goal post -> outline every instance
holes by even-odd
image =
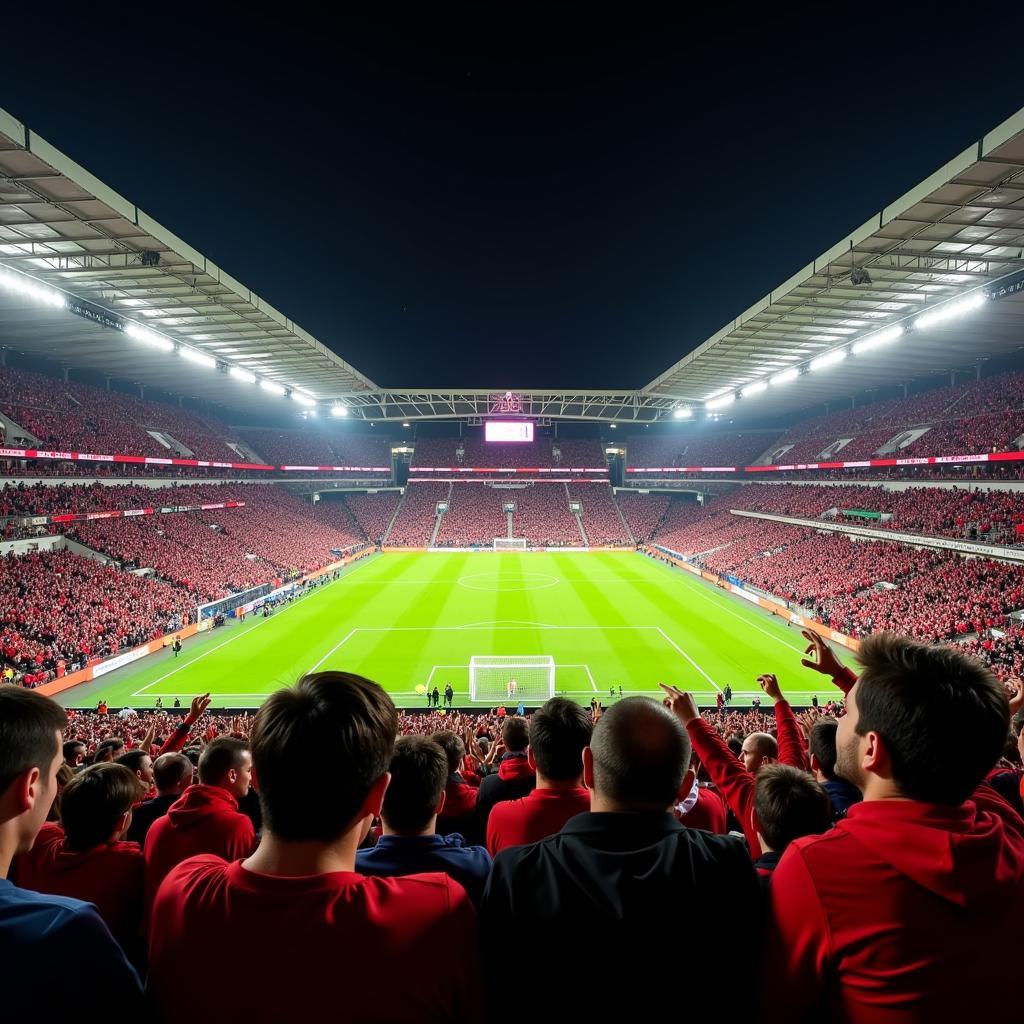
[[[510,550],[526,551],[527,547],[527,542],[526,538],[521,538],[497,537],[493,539],[493,547],[495,551]]]
[[[552,656],[513,656],[474,656],[470,657],[469,674],[470,700],[496,705],[507,703],[524,703],[539,704],[555,695],[555,662]]]

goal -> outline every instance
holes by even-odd
[[[493,547],[495,551],[508,550],[520,550],[525,551],[527,548],[527,542],[526,538],[511,538],[505,537],[497,538],[493,538]]]
[[[470,699],[494,705],[519,702],[538,704],[555,695],[555,664],[552,656],[513,656],[474,656],[470,657],[469,676]]]

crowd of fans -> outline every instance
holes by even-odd
[[[389,490],[373,493],[350,493],[345,495],[344,501],[351,514],[369,541],[375,544],[380,544],[393,518],[401,498],[401,493],[397,490]]]
[[[342,477],[360,477],[391,476],[391,441],[384,435],[350,433],[347,429],[331,432],[308,427],[303,429],[241,428],[239,432],[243,439],[264,459],[271,465],[299,465],[364,467],[365,469],[341,473]]]
[[[65,532],[70,537],[121,562],[127,567],[155,569],[156,574],[207,601],[289,574],[314,571],[337,559],[332,553],[365,542],[365,535],[345,505],[323,502],[313,506],[280,487],[262,484],[225,485],[225,492],[246,503],[244,508],[69,523]]]
[[[603,483],[575,481],[567,485],[569,500],[580,502],[582,509],[581,518],[588,543],[591,547],[612,546],[622,546],[629,543],[629,539],[624,521],[620,513],[610,485]]]
[[[8,417],[38,438],[44,448],[107,454],[115,453],[162,457],[182,456],[223,461],[242,461],[236,451],[228,446],[229,428],[213,417],[180,407],[149,401],[115,390],[108,390],[9,367],[0,367],[0,408]],[[148,431],[158,432],[172,439],[169,449]]]
[[[530,545],[543,546],[582,546],[583,540],[576,518],[570,510],[568,494],[563,484],[534,484],[508,491],[508,499],[515,502],[512,530],[514,537],[525,538]]]
[[[527,952],[548,970],[577,961],[581,942],[607,959],[607,979],[544,987],[544,1014],[560,1020],[636,1012],[640,978],[644,1015],[670,1018],[694,985],[727,995],[732,1014],[775,1024],[828,1020],[917,1022],[1014,1019],[1020,997],[1012,984],[1024,898],[1024,829],[1019,725],[1024,685],[1002,685],[974,658],[883,632],[862,645],[858,679],[814,633],[802,664],[833,680],[836,696],[827,713],[793,711],[775,674],[757,680],[771,711],[700,713],[692,695],[663,683],[664,701],[632,696],[590,711],[554,697],[528,717],[450,711],[401,715],[376,683],[347,673],[317,673],[271,695],[254,716],[211,715],[207,694],[176,715],[68,715],[47,697],[0,686],[0,936],[10,977],[4,1007],[17,1016],[38,1013],[41,998],[92,1020],[116,1005],[122,1015],[176,1022],[201,1009],[218,1020],[300,1019],[336,1005],[358,1020],[515,1021],[525,1012],[509,985],[509,955]],[[713,953],[665,980],[652,970],[650,941],[681,906]],[[746,935],[742,965],[728,952]]]
[[[731,493],[730,506],[739,509],[806,518],[816,518],[833,511],[838,519],[851,510],[883,513],[886,518],[870,521],[869,525],[915,533],[981,540],[999,544],[1018,543],[1018,526],[1024,531],[1024,497],[1017,491],[959,487],[913,487],[897,489],[859,485],[834,486],[773,484],[745,486]]]
[[[149,487],[137,484],[109,485],[96,483],[70,484],[23,483],[5,483],[0,488],[0,518],[23,516],[36,516],[186,505],[243,500],[231,484],[207,484],[190,482],[168,487]]]
[[[706,508],[687,502],[673,502],[654,541],[694,561],[698,566],[784,600],[832,628],[857,638],[890,629],[926,642],[964,640],[1001,675],[1016,672],[1021,663],[1016,629],[1003,636],[1008,616],[1024,607],[1024,570],[1015,565],[939,549],[916,549],[905,544],[860,540],[773,521],[730,515],[729,508],[744,505],[779,512],[818,507],[812,492],[835,489],[810,487],[811,497],[803,496],[803,487],[762,487],[729,492]],[[913,507],[899,492],[891,492],[894,508]]]
[[[494,538],[507,536],[507,515],[503,510],[503,504],[514,492],[496,489],[484,484],[469,483],[453,485],[448,502],[448,507],[440,522],[435,542],[438,546],[465,547],[477,545],[486,546],[492,544]]]
[[[646,468],[653,467],[659,468],[689,466],[738,466],[750,464],[767,449],[779,436],[779,431],[754,431],[740,432],[712,431],[690,435],[693,428],[685,423],[675,435],[658,435],[642,434],[626,438],[626,467]]]
[[[607,462],[599,439],[554,439],[540,436],[530,443],[509,443],[487,442],[478,437],[454,438],[425,438],[416,439],[411,468],[462,467],[482,469],[513,468],[605,468]]]
[[[437,546],[462,547],[490,545],[495,537],[503,537],[508,535],[508,516],[503,507],[509,503],[517,506],[512,518],[513,536],[526,538],[529,543],[557,546],[574,546],[582,544],[579,526],[570,509],[570,502],[579,502],[582,507],[581,519],[590,546],[625,545],[628,539],[608,483],[582,482],[564,483],[538,483],[524,487],[496,488],[484,484],[460,483],[452,487],[447,510],[441,520],[435,541]],[[414,484],[409,487],[421,487],[426,485]]]
[[[13,670],[14,680],[32,686],[51,680],[61,664],[68,672],[94,657],[101,657],[144,643],[187,624],[193,605],[184,592],[161,582],[118,571],[99,562],[64,550],[51,552],[37,552],[0,558],[0,653],[4,667]]]
[[[672,499],[670,495],[660,494],[642,494],[625,491],[621,491],[614,497],[635,541],[639,543],[649,542],[667,513]]]
[[[1017,448],[1015,442],[1024,432],[1024,373],[1010,373],[912,395],[855,407],[801,421],[779,440],[772,462],[784,464],[830,460],[851,461],[872,457],[902,432],[918,428],[927,428],[923,434],[909,443],[903,443],[895,454],[899,457],[934,456],[948,454],[978,454]],[[848,441],[836,451],[840,441]]]
[[[387,537],[387,545],[397,547],[426,547],[429,543],[436,524],[438,503],[447,500],[451,484],[439,482],[427,482],[423,483],[412,483],[407,486],[396,518]]]

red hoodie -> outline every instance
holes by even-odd
[[[711,725],[700,717],[686,725],[694,751],[699,757],[715,785],[742,826],[753,859],[757,859],[762,853],[757,837],[758,828],[754,813],[755,777],[733,753]],[[786,701],[780,700],[774,704],[778,735],[779,763],[807,770],[807,757],[802,736],[791,707]]]
[[[502,780],[524,779],[534,776],[534,771],[530,766],[526,753],[518,753],[507,754],[499,763],[497,775]]]
[[[135,842],[104,843],[88,851],[74,851],[64,848],[65,832],[58,823],[46,823],[42,827],[31,850],[17,858],[18,885],[42,893],[76,898],[93,904],[121,946],[132,958],[138,952],[142,935],[143,879],[144,861],[141,849]]]
[[[198,784],[189,787],[169,809],[166,815],[154,822],[147,834],[145,845],[145,898],[147,907],[151,907],[158,887],[170,870],[187,858],[204,853],[214,854],[230,861],[248,856],[255,847],[255,831],[250,819],[238,811],[236,799],[222,787]]]
[[[813,1019],[841,1020],[850,1024],[909,1024],[1020,1019],[1019,993],[1013,983],[1020,963],[1020,923],[1024,918],[1024,822],[988,785],[981,785],[970,802],[954,808],[911,801],[881,800],[857,803],[830,832],[793,841],[776,868],[770,890],[771,920],[766,949],[763,1020],[793,1023]]]
[[[532,843],[558,833],[569,819],[590,810],[590,791],[574,784],[534,790],[524,798],[498,802],[491,810],[487,821],[486,846],[492,856],[509,847]]]
[[[440,873],[381,878],[347,872],[295,877],[272,876],[249,871],[240,862],[228,863],[203,855],[175,867],[160,890],[151,916],[149,981],[160,1021],[178,1023],[195,1017],[199,1007],[204,1018],[223,1022],[296,1021],[321,1018],[367,1022],[415,1021],[475,1024],[484,1018],[480,986],[479,940],[475,912],[462,886]]]

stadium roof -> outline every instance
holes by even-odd
[[[924,311],[1024,271],[1024,110],[1020,111],[818,257],[646,386],[644,393],[700,404],[796,367],[805,369],[813,359],[893,325],[908,326]],[[778,413],[940,370],[961,367],[975,360],[1024,347],[1024,290],[974,309],[970,315],[900,337],[898,344],[877,346],[872,351],[751,396],[750,412]]]
[[[48,306],[21,291],[0,287],[0,332],[4,346],[247,411],[267,410],[267,394],[239,377],[249,374],[322,402],[340,401],[353,416],[374,420],[439,419],[485,416],[504,409],[493,389],[392,389],[378,386],[200,253],[0,108],[0,269],[65,294],[64,307]],[[772,415],[1019,349],[1024,345],[1024,287],[987,302],[970,314],[924,330],[909,329],[899,341],[844,359],[841,366],[805,373],[812,360],[895,324],[910,326],[919,314],[983,289],[1024,278],[1024,116],[1023,109],[813,261],[641,390],[521,392],[523,415],[642,424],[671,416],[680,406],[701,407],[707,400],[740,391],[741,410],[754,416]],[[741,389],[797,368],[800,378],[745,397]],[[165,351],[142,342],[135,324],[161,333]],[[185,352],[207,362],[207,368],[181,363]]]
[[[243,367],[283,386],[300,388],[317,398],[373,390],[374,384],[277,309],[0,108],[0,264],[150,329],[233,366]],[[265,407],[267,398],[249,384],[190,365],[184,375],[180,356],[146,347],[99,323],[6,291],[0,299],[0,329],[17,348],[73,365],[234,406],[245,406],[247,397]]]

